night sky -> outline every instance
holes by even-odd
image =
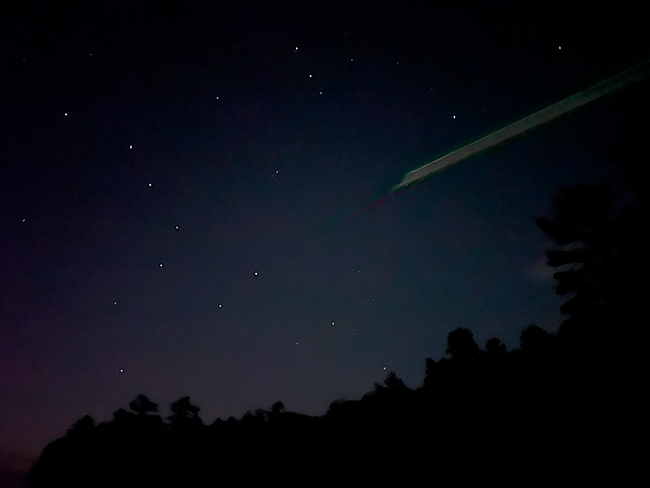
[[[282,401],[287,410],[321,416],[336,399],[358,399],[392,370],[412,388],[422,385],[426,357],[442,358],[449,330],[470,327],[480,345],[495,335],[514,348],[522,329],[532,323],[554,332],[563,320],[544,252],[553,245],[535,225],[533,218],[550,214],[559,186],[606,181],[619,185],[610,155],[628,115],[620,94],[614,94],[406,190],[386,195],[406,172],[650,57],[644,2],[542,2],[480,2],[432,2],[168,3],[114,1],[102,3],[17,2],[0,8],[0,451],[35,455],[85,413],[103,422],[141,392],[160,405],[163,416],[171,402],[188,394],[207,423]]]

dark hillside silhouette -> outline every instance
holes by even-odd
[[[279,481],[294,485],[317,472],[320,481],[332,483],[352,479],[367,483],[403,483],[409,477],[431,476],[431,470],[440,470],[435,479],[467,483],[501,478],[506,465],[509,473],[519,479],[551,480],[569,468],[574,472],[603,457],[601,450],[610,444],[612,418],[595,418],[589,410],[604,413],[593,401],[592,382],[577,385],[562,356],[567,350],[558,349],[558,337],[532,324],[522,331],[520,348],[508,351],[496,338],[488,341],[484,350],[477,345],[469,329],[456,329],[448,335],[448,356],[437,361],[427,357],[423,386],[410,390],[394,372],[360,399],[333,402],[323,417],[312,417],[286,411],[282,402],[243,415],[240,419],[217,420],[208,426],[199,416],[200,409],[186,396],[170,404],[172,414],[163,421],[154,403],[142,394],[129,404],[131,411],[118,408],[111,421],[98,424],[88,415],[74,423],[64,437],[48,445],[30,473],[30,486],[216,486],[235,476],[243,484]]]

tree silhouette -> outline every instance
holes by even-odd
[[[139,394],[134,400],[129,403],[129,408],[139,416],[143,416],[152,413],[158,413],[158,406],[156,403],[152,402],[145,395]]]
[[[617,354],[622,351],[611,350],[611,344],[628,342],[628,349],[635,350],[641,345],[637,342],[632,343],[628,340],[636,334],[635,328],[643,301],[643,291],[648,271],[646,252],[642,244],[641,230],[644,226],[642,212],[637,208],[625,208],[614,212],[613,191],[605,186],[581,186],[573,188],[563,187],[554,202],[554,214],[549,218],[538,218],[535,223],[558,244],[558,248],[547,251],[548,264],[557,269],[553,276],[557,281],[556,294],[568,297],[561,307],[561,311],[567,317],[560,327],[558,335],[561,344],[574,354],[579,350],[584,354]]]
[[[73,436],[86,435],[90,433],[95,426],[95,421],[90,415],[86,415],[78,420],[68,429],[67,434],[68,437]]]
[[[403,380],[397,377],[395,371],[390,371],[384,381],[385,386],[390,389],[401,389],[406,388],[406,386],[403,381]]]
[[[457,328],[449,333],[447,340],[448,347],[445,352],[451,356],[452,360],[465,361],[472,361],[479,355],[479,346],[475,341],[472,332],[466,328]]]
[[[184,396],[171,404],[170,407],[172,414],[169,418],[172,427],[182,427],[182,428],[200,425],[203,425],[203,422],[199,415],[200,407],[192,404],[189,396]]]
[[[275,403],[274,403],[271,408],[271,412],[273,415],[277,415],[286,410],[283,402],[279,401]]]
[[[553,336],[549,333],[533,323],[523,330],[520,336],[520,340],[521,350],[527,353],[537,355],[548,353],[549,349],[551,346]]]
[[[487,340],[485,346],[486,350],[490,355],[495,356],[503,356],[507,354],[506,345],[501,342],[499,338],[492,338]]]
[[[605,337],[615,315],[624,312],[616,298],[620,290],[628,285],[626,276],[630,270],[624,251],[624,241],[620,237],[620,224],[613,211],[613,192],[605,186],[581,186],[573,188],[561,187],[559,197],[554,200],[555,211],[551,218],[536,218],[537,225],[558,244],[559,248],[547,251],[548,264],[558,269],[553,276],[557,281],[556,294],[569,297],[561,307],[562,313],[568,316],[559,329],[563,340],[571,342],[571,350],[582,344],[584,350],[595,350],[606,348],[609,342]]]

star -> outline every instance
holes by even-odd
[[[124,369],[120,369],[119,371],[120,373],[124,373]]]
[[[117,306],[118,304],[117,300],[116,302],[115,300],[113,303],[114,306]]]
[[[160,263],[159,266],[161,269],[163,267],[163,263]]]
[[[256,270],[254,273],[255,276],[258,276],[258,272]]]

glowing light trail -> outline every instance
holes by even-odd
[[[478,154],[518,136],[587,104],[603,96],[611,93],[631,83],[641,81],[650,74],[650,59],[640,64],[589,88],[553,104],[546,108],[521,119],[480,139],[405,174],[402,180],[389,191],[392,192],[428,178]]]

